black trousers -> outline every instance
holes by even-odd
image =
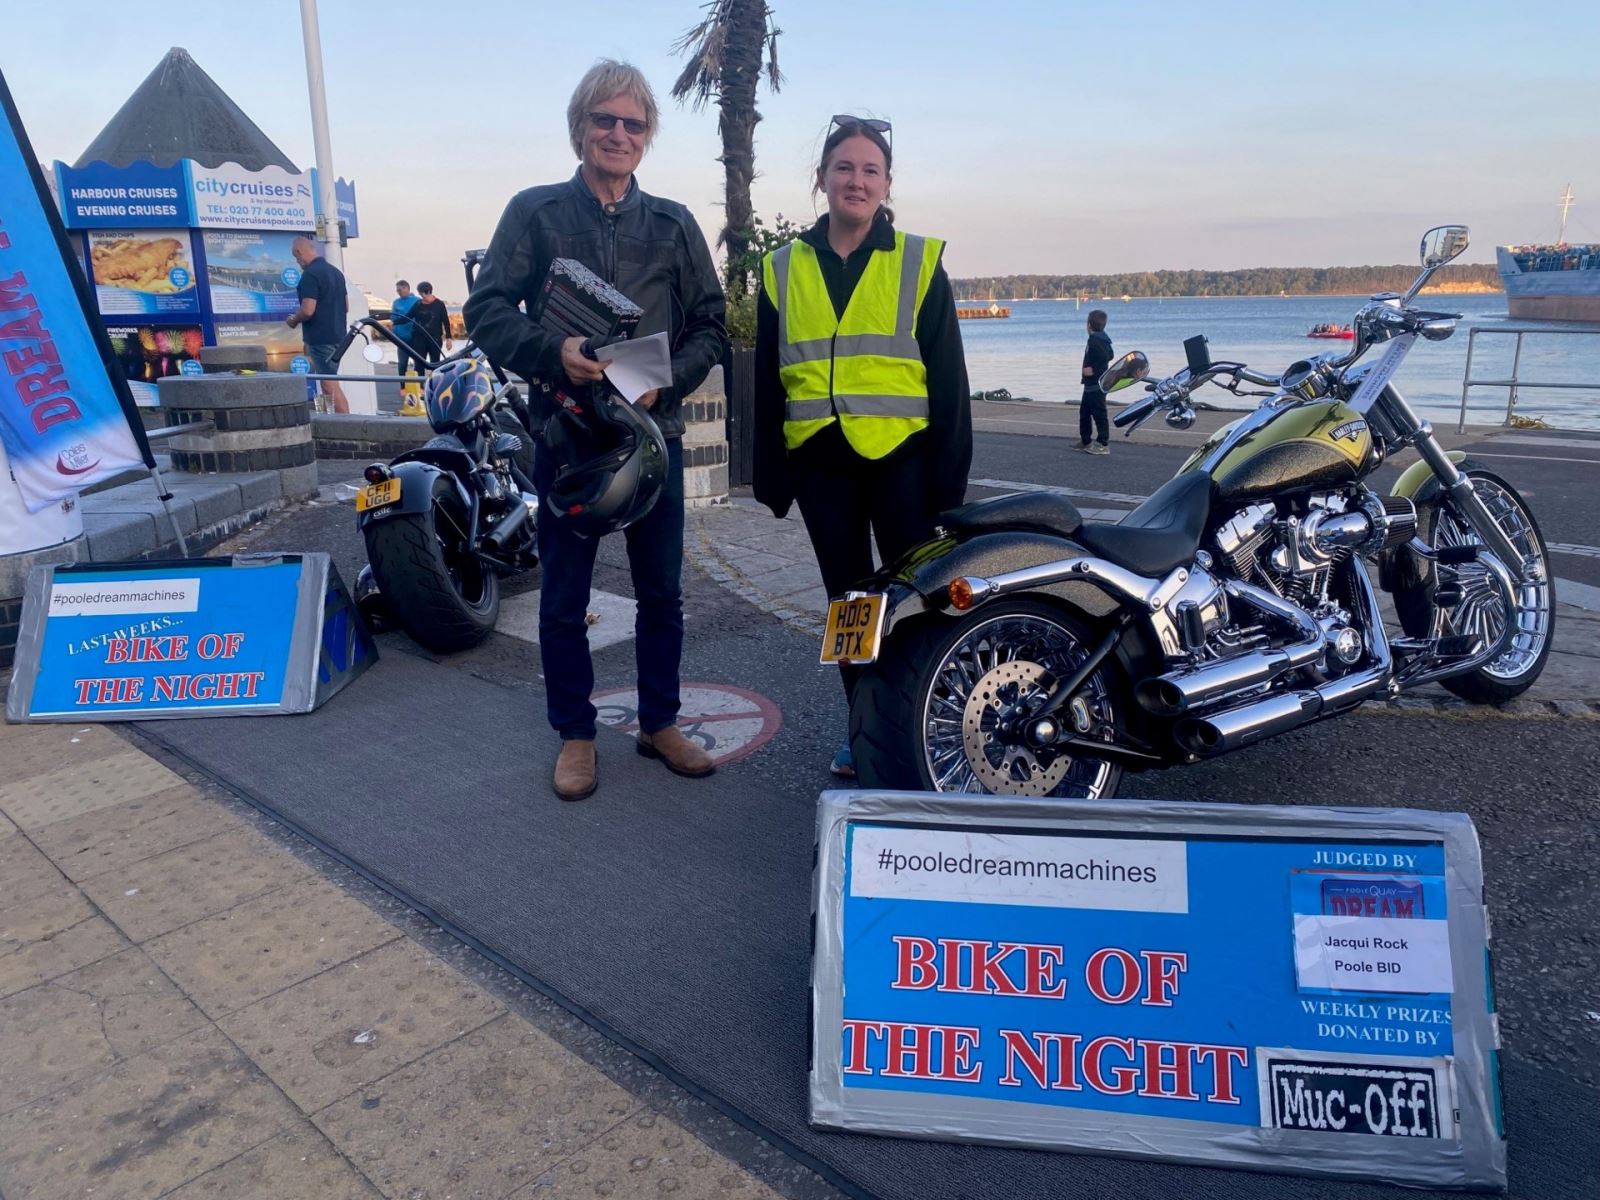
[[[814,549],[824,585],[830,596],[839,596],[875,572],[872,543],[875,539],[881,562],[889,563],[931,536],[937,514],[933,510],[927,452],[923,435],[914,435],[884,459],[869,460],[854,452],[835,423],[822,431],[789,455],[789,470],[796,500]],[[859,669],[846,667],[841,670],[847,698],[852,692]]]
[[[1106,395],[1102,392],[1086,390],[1080,402],[1079,432],[1082,445],[1087,446],[1091,443],[1091,422],[1096,439],[1103,447],[1109,443],[1109,424]]]
[[[426,370],[424,359],[420,354],[407,349],[403,346],[397,346],[397,374],[403,378],[408,368],[413,366],[419,376],[425,376]]]

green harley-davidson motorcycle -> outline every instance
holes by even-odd
[[[1423,236],[1421,275],[1405,294],[1378,294],[1356,315],[1351,348],[1295,363],[1279,376],[1209,359],[1204,337],[1186,341],[1189,366],[1170,378],[1150,383],[1144,354],[1124,355],[1101,378],[1108,393],[1143,382],[1147,394],[1115,417],[1129,432],[1159,411],[1177,429],[1193,425],[1192,392],[1209,382],[1266,396],[1257,409],[1212,436],[1170,481],[1118,524],[1086,523],[1068,499],[1051,493],[1011,494],[943,513],[935,537],[831,605],[821,660],[861,666],[849,728],[859,779],[870,787],[1089,798],[1114,796],[1122,771],[1195,762],[1435,681],[1471,702],[1500,703],[1528,689],[1545,667],[1553,633],[1554,599],[1544,540],[1526,503],[1503,478],[1442,448],[1390,381],[1415,342],[1448,339],[1459,315],[1418,310],[1410,303],[1435,270],[1467,249],[1468,229],[1446,225]],[[1386,459],[1409,447],[1421,457],[1386,495],[1364,484]],[[1386,632],[1374,588],[1390,592],[1402,630]]]

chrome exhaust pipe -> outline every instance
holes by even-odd
[[[1298,691],[1282,694],[1199,718],[1191,718],[1180,723],[1173,734],[1180,746],[1191,754],[1206,758],[1222,754],[1315,720],[1322,710],[1322,699],[1316,691]]]
[[[1263,700],[1180,722],[1174,735],[1182,749],[1201,757],[1217,756],[1358,705],[1384,688],[1392,672],[1388,659],[1379,664],[1312,689],[1281,694]]]
[[[1352,562],[1373,664],[1369,667],[1309,689],[1286,693],[1179,722],[1173,734],[1182,749],[1199,757],[1213,757],[1357,705],[1388,687],[1393,675],[1393,659],[1371,584],[1360,561]]]
[[[1203,708],[1272,682],[1292,670],[1314,664],[1322,658],[1326,639],[1320,626],[1304,610],[1260,588],[1237,580],[1225,580],[1222,585],[1231,599],[1246,603],[1274,618],[1297,627],[1301,640],[1283,647],[1253,652],[1198,668],[1174,672],[1141,681],[1134,689],[1135,701],[1154,715],[1173,716]]]
[[[1282,648],[1252,652],[1196,669],[1171,673],[1141,681],[1134,689],[1135,699],[1146,710],[1156,715],[1173,716],[1200,709],[1260,686],[1267,685],[1292,670],[1315,662],[1323,653],[1325,639],[1319,630],[1313,638]]]

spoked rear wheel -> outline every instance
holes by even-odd
[[[1443,687],[1474,703],[1504,703],[1525,691],[1537,680],[1551,651],[1555,599],[1546,546],[1536,521],[1518,493],[1504,480],[1480,467],[1466,470],[1487,508],[1524,559],[1536,565],[1528,578],[1515,586],[1516,606],[1510,613],[1487,570],[1481,564],[1434,565],[1432,583],[1395,595],[1396,610],[1408,635],[1423,637],[1467,635],[1491,644],[1500,640],[1509,619],[1514,627],[1510,643],[1501,656],[1471,672],[1440,681]],[[1423,509],[1421,535],[1438,548],[1481,544],[1481,539],[1447,498]],[[1448,605],[1437,604],[1436,597],[1440,594],[1460,598]]]
[[[852,742],[860,781],[865,786],[1003,795],[1099,798],[1113,796],[1122,769],[1107,762],[1029,745],[1013,721],[1017,712],[1086,660],[1095,639],[1065,611],[1030,599],[988,604],[970,619],[956,623],[926,622],[891,640],[879,662],[866,670],[858,683],[851,713]],[[1117,725],[1111,669],[1102,665],[1059,716],[1066,728],[1087,737],[1109,741]]]

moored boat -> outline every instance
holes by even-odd
[[[1560,199],[1562,211],[1561,228],[1555,243],[1498,247],[1497,264],[1506,291],[1509,316],[1514,319],[1591,322],[1600,322],[1600,244],[1570,244],[1565,241],[1566,218],[1573,199],[1569,184]]]

